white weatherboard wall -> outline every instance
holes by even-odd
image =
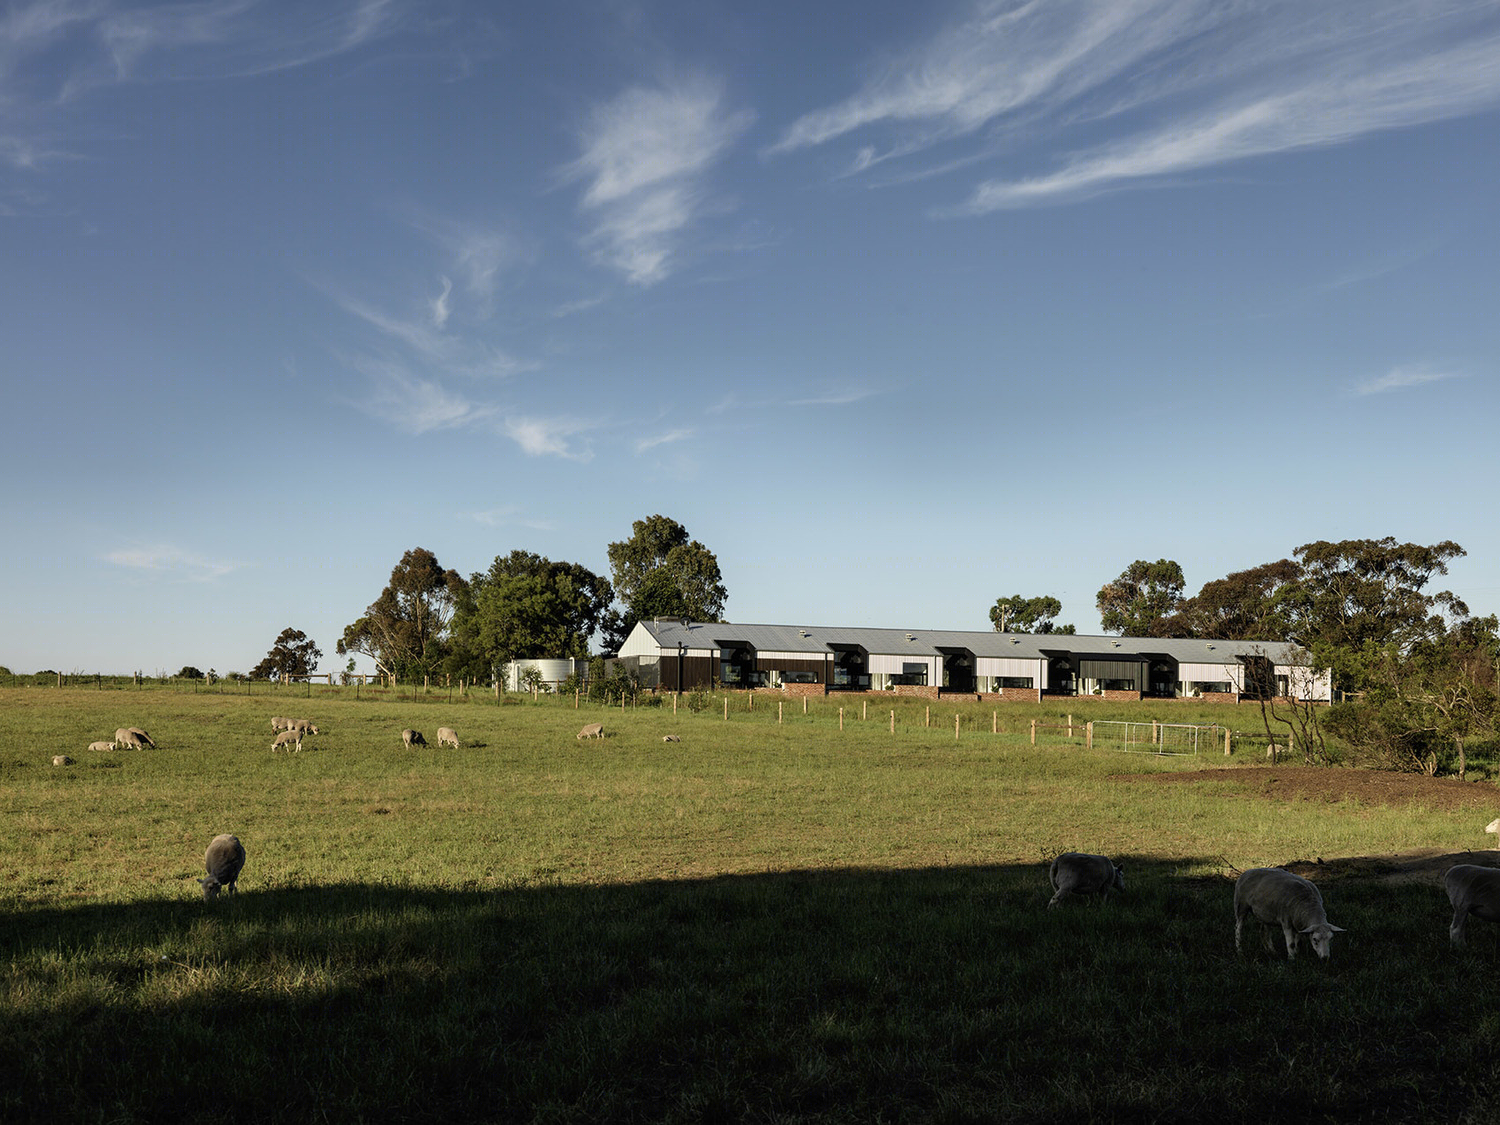
[[[1234,692],[1242,692],[1244,688],[1243,666],[1239,664],[1209,663],[1178,663],[1178,680],[1183,683],[1213,683],[1228,682],[1232,684]]]

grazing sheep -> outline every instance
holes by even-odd
[[[320,734],[319,730],[311,721],[303,719],[297,719],[295,720],[288,720],[288,730],[296,731],[302,734]]]
[[[586,737],[591,738],[598,738],[602,739],[604,736],[604,730],[602,724],[598,723],[585,725],[575,737],[580,740]]]
[[[402,737],[404,745],[408,748],[415,746],[427,746],[425,739],[421,732],[409,729],[402,730]]]
[[[1301,935],[1307,935],[1314,951],[1320,959],[1329,959],[1332,934],[1345,929],[1328,923],[1322,898],[1316,886],[1305,878],[1280,868],[1259,868],[1246,871],[1237,878],[1234,894],[1236,952],[1242,952],[1242,928],[1246,918],[1252,916],[1262,925],[1264,944],[1268,951],[1275,952],[1272,933],[1275,926],[1280,926],[1284,936],[1288,960],[1295,960]]]
[[[289,718],[279,716],[273,717],[270,720],[273,731],[279,731],[289,729],[292,722]]]
[[[97,741],[89,743],[88,751],[95,752],[112,751],[117,748],[117,744],[112,741]]]
[[[1500,818],[1497,818],[1484,828],[1485,833],[1497,834],[1497,848],[1500,848]]]
[[[1069,852],[1058,855],[1052,862],[1049,869],[1049,878],[1055,892],[1048,904],[1049,909],[1055,907],[1068,895],[1100,895],[1106,902],[1110,891],[1124,892],[1123,867],[1102,855]]]
[[[141,728],[137,727],[132,727],[128,729],[140,739],[142,743],[155,749],[156,745],[147,732]]]
[[[1444,874],[1444,886],[1454,911],[1449,933],[1452,945],[1456,947],[1465,945],[1465,929],[1469,917],[1474,916],[1486,921],[1500,922],[1500,869],[1470,864],[1460,864],[1449,868]]]
[[[289,745],[294,745],[296,751],[300,752],[302,737],[301,731],[289,730],[277,734],[271,746],[272,752]]]
[[[53,766],[65,766],[74,764],[74,759],[66,755],[55,755],[52,759]]]
[[[459,742],[457,734],[453,729],[445,727],[440,727],[437,732],[437,739],[439,747],[450,743],[455,749],[459,749]]]
[[[229,834],[219,834],[208,845],[205,855],[206,877],[198,880],[202,887],[205,901],[215,899],[222,887],[232,894],[236,892],[236,881],[245,861],[245,850],[237,837]]]
[[[662,741],[665,743],[673,743],[681,741],[679,736],[673,734],[663,735]]]
[[[136,749],[143,749],[147,744],[133,728],[117,728],[114,739],[117,746]]]

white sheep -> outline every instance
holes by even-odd
[[[118,728],[115,733],[114,741],[117,746],[135,749],[142,749],[148,744],[133,728]]]
[[[1110,891],[1124,892],[1124,868],[1103,855],[1068,852],[1055,857],[1049,868],[1049,880],[1055,892],[1048,904],[1049,909],[1055,907],[1068,895],[1101,895],[1106,902]]]
[[[585,725],[575,737],[580,740],[586,737],[591,738],[604,738],[604,729],[602,724],[598,723]]]
[[[155,749],[156,745],[147,732],[141,728],[137,727],[130,727],[130,732],[137,736],[140,741],[151,748]]]
[[[1444,886],[1454,910],[1449,932],[1452,945],[1462,947],[1465,943],[1465,928],[1470,915],[1492,922],[1500,922],[1500,869],[1470,864],[1460,864],[1449,868],[1444,874]]]
[[[404,745],[408,748],[419,745],[424,747],[428,745],[424,737],[420,731],[406,729],[402,731],[402,737]]]
[[[437,732],[437,740],[439,747],[450,743],[455,749],[459,749],[459,742],[457,734],[452,728],[440,727]]]
[[[89,744],[88,750],[92,752],[114,751],[117,747],[117,743],[112,741],[94,741]]]
[[[208,845],[205,855],[206,877],[197,880],[202,885],[205,902],[216,898],[222,888],[233,894],[236,890],[236,881],[245,861],[245,850],[238,838],[229,834],[219,834]]]
[[[304,735],[309,734],[320,734],[319,730],[310,720],[300,719],[288,720],[288,730],[296,731]]]
[[[302,737],[301,731],[291,730],[281,732],[276,735],[271,747],[272,753],[285,746],[294,745],[296,751],[300,752]]]
[[[270,720],[273,731],[279,731],[289,729],[292,720],[288,718],[280,716],[275,716]]]
[[[1500,818],[1497,818],[1485,827],[1484,832],[1497,835],[1497,840],[1496,847],[1500,849]]]
[[[55,755],[52,759],[52,764],[59,767],[74,764],[74,759],[66,755]]]
[[[1316,886],[1306,879],[1282,868],[1257,868],[1243,872],[1236,881],[1234,895],[1236,952],[1242,952],[1242,929],[1245,919],[1253,915],[1263,928],[1265,949],[1274,953],[1273,930],[1277,925],[1282,929],[1289,961],[1295,959],[1301,935],[1308,936],[1312,948],[1320,959],[1329,959],[1332,933],[1345,931],[1327,921],[1323,900]]]

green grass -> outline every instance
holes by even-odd
[[[1086,750],[1055,736],[1029,745],[1028,721],[1068,709],[1006,704],[991,735],[992,708],[917,704],[861,712],[837,699],[744,708],[606,710],[548,701],[301,690],[281,694],[26,688],[0,691],[0,1121],[434,1120],[791,1122],[1248,1119],[1489,1120],[1500,1107],[1495,968],[1500,928],[1475,924],[1469,953],[1449,951],[1441,889],[1344,880],[1326,889],[1330,918],[1343,927],[1329,964],[1233,953],[1232,870],[1300,858],[1475,846],[1474,825],[1435,809],[1265,800],[1246,786],[1128,782],[1118,775],[1225,765],[1224,757],[1162,758]],[[1046,910],[1045,859],[1068,848],[1126,857],[1128,893],[1107,906]],[[238,896],[208,905],[197,894],[204,846],[217,831],[238,833],[249,853]],[[299,754],[270,754],[272,713],[312,718],[325,730]],[[125,724],[148,728],[160,749],[91,756],[81,747]],[[399,729],[456,726],[463,749],[404,750]],[[1249,709],[1208,708],[1193,717],[1250,727]],[[1076,719],[1151,716],[1142,708],[1073,708]],[[573,738],[590,721],[610,732],[602,744]]]

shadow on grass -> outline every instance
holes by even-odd
[[[1050,912],[1042,865],[902,870],[837,870],[600,887],[525,886],[496,891],[443,891],[365,884],[244,892],[215,904],[181,900],[20,910],[4,918],[4,1007],[0,1033],[0,1120],[63,1120],[944,1121],[1245,1118],[1478,1119],[1496,1106],[1497,1066],[1489,1047],[1500,1022],[1489,986],[1495,935],[1476,932],[1470,954],[1447,949],[1447,903],[1429,887],[1340,882],[1328,913],[1346,929],[1329,964],[1234,955],[1229,877],[1182,877],[1213,862],[1131,858],[1127,894],[1102,907],[1078,902]]]

